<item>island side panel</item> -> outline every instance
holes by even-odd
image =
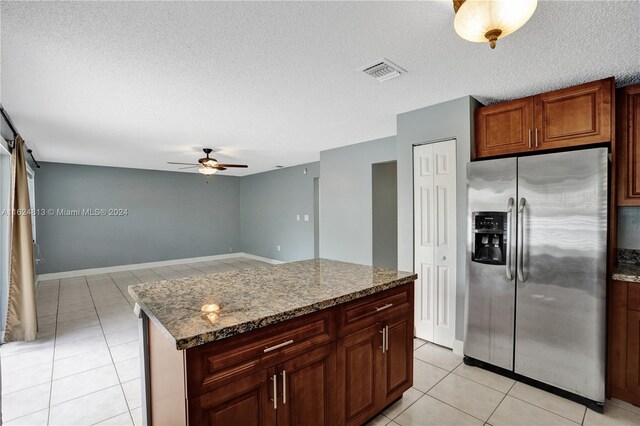
[[[150,397],[150,417],[147,424],[180,426],[187,425],[185,383],[184,350],[177,350],[173,344],[161,332],[152,321],[148,321],[148,340]]]

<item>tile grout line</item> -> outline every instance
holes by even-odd
[[[49,395],[49,402],[47,408],[47,425],[49,425],[51,418],[51,405],[53,386],[53,381],[55,365],[55,355],[57,338],[58,326],[58,316],[60,304],[61,292],[61,281],[62,280],[58,279],[58,295],[56,307],[56,319],[54,335],[54,344],[51,363],[51,375]]]
[[[486,423],[488,423],[491,418],[503,402],[506,398],[506,397],[513,388],[517,382],[517,381],[514,380],[514,381],[507,391],[503,396],[499,403],[498,403],[485,422]]]
[[[510,394],[509,396],[522,402],[524,402],[535,407],[543,410],[547,412],[556,416],[561,417],[572,422],[576,424],[580,424],[569,418],[561,414],[556,413],[538,405],[534,403],[521,398]],[[579,404],[581,407],[585,409],[585,411],[583,415],[583,421],[586,414],[586,411],[587,407],[580,404]],[[565,398],[558,396],[558,397],[571,402],[573,402]],[[522,383],[517,381],[516,381],[516,383]],[[552,395],[556,396],[557,395],[551,394]]]
[[[93,305],[97,315],[99,324],[102,331],[102,336],[104,340],[112,362],[113,368],[115,372],[118,379],[119,386],[123,397],[131,420],[133,424],[135,423],[124,390],[120,376],[116,367],[116,364],[111,353],[111,349],[108,344],[100,316],[96,307],[94,297],[93,299],[93,294],[86,278],[86,276],[83,276],[86,285]]]

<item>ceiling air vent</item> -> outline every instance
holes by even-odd
[[[381,82],[398,77],[402,74],[406,73],[407,71],[400,67],[396,65],[384,57],[383,59],[371,65],[361,68],[361,71],[373,77],[380,82]]]

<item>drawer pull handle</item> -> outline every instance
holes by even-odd
[[[267,347],[264,349],[264,353],[266,353],[289,345],[293,343],[295,341],[293,340],[288,340],[288,341],[281,343],[271,347]]]
[[[393,303],[389,303],[385,305],[380,307],[376,307],[375,310],[377,312],[379,312],[383,310],[387,309],[393,306]]]

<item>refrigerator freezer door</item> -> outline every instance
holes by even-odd
[[[599,402],[604,401],[605,379],[605,313],[608,177],[608,154],[605,148],[593,149],[520,158],[518,162],[518,204],[523,206],[518,225],[519,247],[523,249],[517,253],[519,265],[516,303],[515,372],[523,375]]]
[[[509,158],[469,163],[467,171],[468,180],[467,191],[468,206],[467,247],[467,313],[466,332],[464,344],[464,355],[507,369],[513,369],[513,347],[515,288],[515,249],[516,211],[514,203],[516,196],[516,158]],[[505,257],[507,265],[500,265],[481,263],[471,261],[474,241],[473,222],[475,212],[506,212],[507,239]],[[511,207],[511,214],[507,213]]]

